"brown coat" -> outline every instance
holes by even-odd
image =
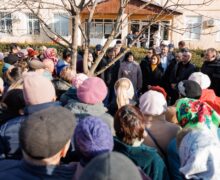
[[[169,122],[165,120],[165,116],[163,115],[157,117],[158,119],[155,118],[151,121],[147,121],[146,123],[146,127],[154,137],[158,143],[165,153],[168,145],[173,138],[176,137],[177,133],[181,128],[181,127],[175,124]],[[152,147],[155,147],[162,156],[163,154],[156,145],[151,138],[148,133],[147,134],[144,141],[145,144]]]

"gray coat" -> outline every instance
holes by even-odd
[[[109,114],[107,112],[107,108],[105,108],[103,103],[99,103],[94,105],[86,104],[73,99],[71,100],[69,100],[68,104],[64,106],[68,109],[76,116],[77,120],[77,121],[81,121],[79,120],[82,119],[87,116],[94,116],[99,117],[105,122],[108,124],[114,136],[115,132],[114,131],[113,121],[113,117]]]

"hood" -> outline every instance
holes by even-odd
[[[77,116],[85,116],[90,115],[99,117],[100,116],[107,112],[107,108],[105,108],[103,103],[100,103],[93,105],[82,103],[76,100],[70,100],[66,106],[65,107],[75,114]]]

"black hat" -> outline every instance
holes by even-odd
[[[96,157],[87,165],[79,179],[82,180],[90,180],[91,178],[97,180],[109,179],[114,180],[141,180],[142,178],[140,173],[138,169],[134,163],[127,157],[122,154],[116,152],[112,152],[110,153],[105,153]]]
[[[17,54],[10,54],[4,58],[4,62],[12,65],[16,63],[16,62],[20,60],[20,59]]]
[[[22,124],[19,133],[20,144],[23,151],[28,155],[34,159],[42,159],[51,157],[58,153],[72,137],[75,126],[76,121],[74,115],[70,111],[65,108],[61,107],[51,107],[46,109],[45,109],[32,114]]]
[[[196,99],[199,99],[201,97],[202,91],[202,90],[200,86],[197,82],[190,80],[184,80],[180,82],[179,82],[178,86],[178,90],[180,94],[184,97]]]

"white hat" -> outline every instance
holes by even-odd
[[[193,73],[192,73],[188,79],[189,80],[190,80],[194,81],[198,83],[202,89],[207,89],[211,84],[211,82],[209,76],[201,72],[195,72]]]
[[[167,109],[167,103],[165,98],[163,94],[159,92],[151,90],[149,90],[140,97],[140,102],[139,107],[142,113],[146,115],[151,115],[155,116],[163,114]]]

